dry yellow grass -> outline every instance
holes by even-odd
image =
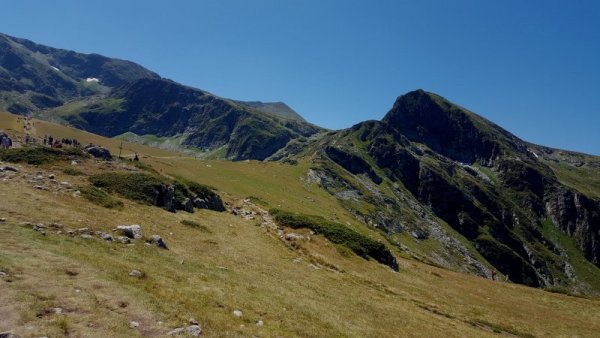
[[[35,190],[27,180],[28,175],[55,173],[59,181],[67,181],[74,185],[87,185],[85,176],[69,176],[61,173],[70,163],[44,168],[21,166],[21,172],[6,181],[0,180],[0,217],[6,217],[8,222],[0,223],[0,268],[9,272],[8,279],[0,280],[0,331],[13,329],[23,336],[162,336],[175,327],[184,325],[191,316],[199,321],[206,336],[314,337],[483,336],[507,335],[524,336],[596,336],[600,330],[600,301],[566,296],[517,285],[491,281],[434,267],[410,260],[400,259],[401,271],[395,274],[383,265],[348,254],[318,236],[291,246],[265,227],[258,226],[259,220],[246,220],[228,213],[206,211],[169,213],[161,209],[124,200],[123,210],[108,210],[73,196],[71,192]],[[248,196],[255,196],[272,206],[338,218],[358,226],[333,197],[314,187],[306,187],[300,179],[309,164],[291,166],[250,162],[201,161],[137,145],[130,146],[149,157],[143,160],[165,173],[182,176],[215,186],[229,203],[235,203]],[[50,231],[44,236],[19,222],[59,222],[72,229],[86,227],[107,232],[119,224],[141,224],[145,235],[160,234],[171,249],[167,251],[135,241],[133,246],[69,236]],[[105,165],[91,160],[77,167],[89,173],[108,169]],[[204,225],[209,231],[182,225],[180,220],[191,220]],[[140,280],[127,275],[132,268],[143,271],[147,277]],[[36,314],[55,307],[64,308],[63,314]],[[68,137],[62,126],[51,126],[57,136]],[[99,139],[98,143],[114,148],[116,141]],[[5,128],[8,120],[0,116],[0,129]],[[237,309],[244,311],[240,319],[231,314]],[[131,320],[141,322],[138,328],[128,327]],[[81,142],[88,136],[75,131]],[[36,123],[38,130],[47,130],[43,123]],[[264,327],[255,326],[257,320],[264,320]]]

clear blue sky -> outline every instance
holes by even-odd
[[[600,0],[499,1],[462,0],[378,1],[279,0],[143,1],[107,0],[85,1],[3,0],[0,16],[0,32],[63,48],[133,60],[168,78],[227,97],[245,100],[284,101],[313,123],[333,129],[345,128],[366,119],[381,119],[401,93],[420,88],[435,92],[492,120],[525,140],[550,146],[600,154]]]

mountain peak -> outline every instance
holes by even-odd
[[[433,150],[454,160],[466,163],[472,163],[476,161],[483,163],[491,163],[500,153],[503,143],[510,142],[511,149],[523,142],[491,122],[459,106],[436,94],[419,89],[405,94],[397,98],[392,108],[385,116],[382,121],[395,129],[412,141],[425,144]]]

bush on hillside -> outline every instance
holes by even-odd
[[[370,257],[381,263],[389,266],[398,271],[399,267],[397,261],[389,250],[384,244],[359,233],[339,223],[331,222],[320,216],[305,215],[293,213],[277,209],[271,209],[270,212],[276,221],[282,225],[290,227],[295,229],[300,228],[308,228],[324,236],[333,243],[343,245],[349,248],[358,255],[364,258]]]
[[[39,165],[53,163],[59,161],[65,161],[79,159],[89,157],[83,151],[77,148],[66,148],[62,149],[43,147],[24,147],[22,148],[14,148],[0,151],[0,160],[8,162],[19,163],[24,163],[32,165]]]

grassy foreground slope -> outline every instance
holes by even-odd
[[[253,219],[205,210],[171,213],[160,208],[136,203],[116,197],[123,203],[123,208],[107,209],[60,189],[40,190],[33,187],[32,178],[54,174],[59,182],[67,182],[75,188],[89,185],[88,176],[102,172],[134,169],[129,163],[109,163],[86,160],[76,166],[63,162],[42,166],[15,165],[19,170],[0,179],[0,216],[7,220],[0,223],[0,270],[8,274],[0,280],[0,331],[13,330],[23,337],[56,336],[95,336],[100,337],[163,336],[174,328],[185,325],[191,316],[199,321],[205,336],[319,336],[383,337],[404,336],[595,336],[600,330],[600,299],[577,298],[512,284],[489,280],[441,269],[404,258],[396,251],[401,268],[399,274],[372,260],[368,261],[303,230],[285,230],[303,234],[306,238],[291,245],[261,223],[260,213]],[[141,153],[143,162],[163,173],[214,186],[229,206],[269,207],[315,215],[348,224],[356,230],[377,239],[380,235],[356,222],[331,195],[303,182],[308,164],[293,166],[275,163],[209,161],[187,158],[175,153],[124,143],[124,154]],[[21,222],[50,224],[56,222],[73,229],[84,228],[108,232],[119,224],[140,224],[146,237],[155,233],[162,236],[171,250],[162,250],[135,240],[133,246],[49,232],[45,236]],[[120,142],[36,120],[34,132],[39,136],[75,137],[82,143],[92,142],[106,146],[117,154]],[[1,114],[0,128],[18,134],[22,133],[14,115]],[[132,268],[143,272],[143,278],[129,277]],[[231,315],[235,309],[244,312],[241,318]],[[138,321],[139,327],[130,327],[130,321]]]

